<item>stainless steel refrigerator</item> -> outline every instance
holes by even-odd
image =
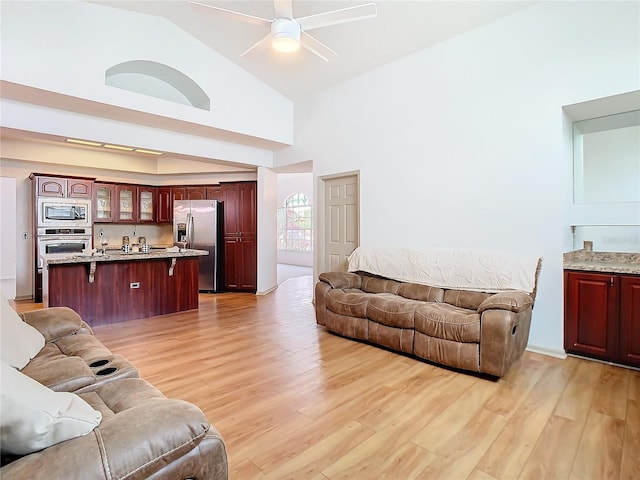
[[[174,241],[177,245],[189,248],[209,251],[208,255],[199,257],[199,291],[204,292],[221,292],[224,286],[223,277],[223,243],[222,239],[223,203],[215,200],[174,200],[173,223]]]

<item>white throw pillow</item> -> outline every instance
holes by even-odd
[[[45,346],[45,337],[36,329],[22,320],[15,311],[9,304],[8,300],[0,292],[0,359],[8,363],[15,368],[21,369]]]
[[[101,413],[95,410],[76,394],[65,392],[55,392],[15,369],[2,360],[0,374],[0,442],[3,452],[18,455],[23,455],[44,449],[50,446],[91,432],[101,422]]]

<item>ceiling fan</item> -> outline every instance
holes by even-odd
[[[292,5],[292,0],[274,0],[275,18],[271,20],[217,7],[212,5],[191,1],[193,5],[212,9],[233,19],[260,26],[270,28],[270,32],[264,37],[244,52],[242,56],[263,51],[271,45],[277,51],[288,53],[296,51],[301,46],[326,61],[333,56],[339,56],[336,52],[307,33],[307,31],[324,27],[375,17],[377,13],[375,2],[298,18],[293,18]]]

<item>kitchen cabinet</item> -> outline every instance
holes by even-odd
[[[144,186],[140,186],[136,189],[138,190],[138,223],[156,223],[156,215],[157,191],[156,187]]]
[[[65,177],[52,177],[44,175],[33,174],[33,177],[36,181],[36,196],[43,196],[69,198],[92,198],[93,179]]]
[[[116,189],[115,184],[94,183],[94,222],[99,223],[109,223],[114,222],[115,216],[115,206],[114,206],[116,195]]]
[[[565,348],[567,352],[613,362],[635,366],[640,366],[640,276],[617,274],[584,272],[566,270],[565,275]]]
[[[138,192],[137,186],[131,185],[124,185],[118,184],[116,187],[117,208],[116,213],[116,223],[136,223],[138,216],[138,210],[137,206]]]
[[[206,189],[206,196],[208,200],[216,200],[221,201],[223,200],[222,195],[222,189],[221,185],[214,185],[212,186],[207,186]]]
[[[185,193],[186,195],[184,199],[187,200],[207,200],[206,191],[206,186],[186,186],[185,189]]]
[[[235,182],[231,183],[223,183],[221,187],[222,199],[224,203],[224,226],[223,230],[225,251],[225,290],[234,291],[255,291],[257,287],[257,219],[256,182]]]
[[[640,366],[640,276],[625,275],[620,277],[620,349],[619,356],[623,363],[636,366]]]

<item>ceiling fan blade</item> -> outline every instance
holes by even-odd
[[[374,3],[360,5],[304,17],[296,19],[300,25],[301,29],[305,31],[328,26],[374,17],[377,15],[377,9]]]
[[[292,4],[292,0],[274,0],[275,17],[276,19],[283,18],[293,19]]]
[[[240,55],[245,56],[251,54],[256,54],[261,52],[267,49],[271,44],[272,35],[269,33]]]
[[[301,35],[300,42],[303,47],[316,55],[329,63],[331,57],[338,57],[339,54],[310,35],[302,30]]]
[[[259,26],[268,27],[272,24],[272,20],[265,19],[261,18],[235,11],[225,9],[211,5],[197,2],[195,1],[190,1],[191,4],[199,7],[203,7],[214,10],[220,13],[225,16],[232,18],[234,20],[238,20],[247,23]]]

